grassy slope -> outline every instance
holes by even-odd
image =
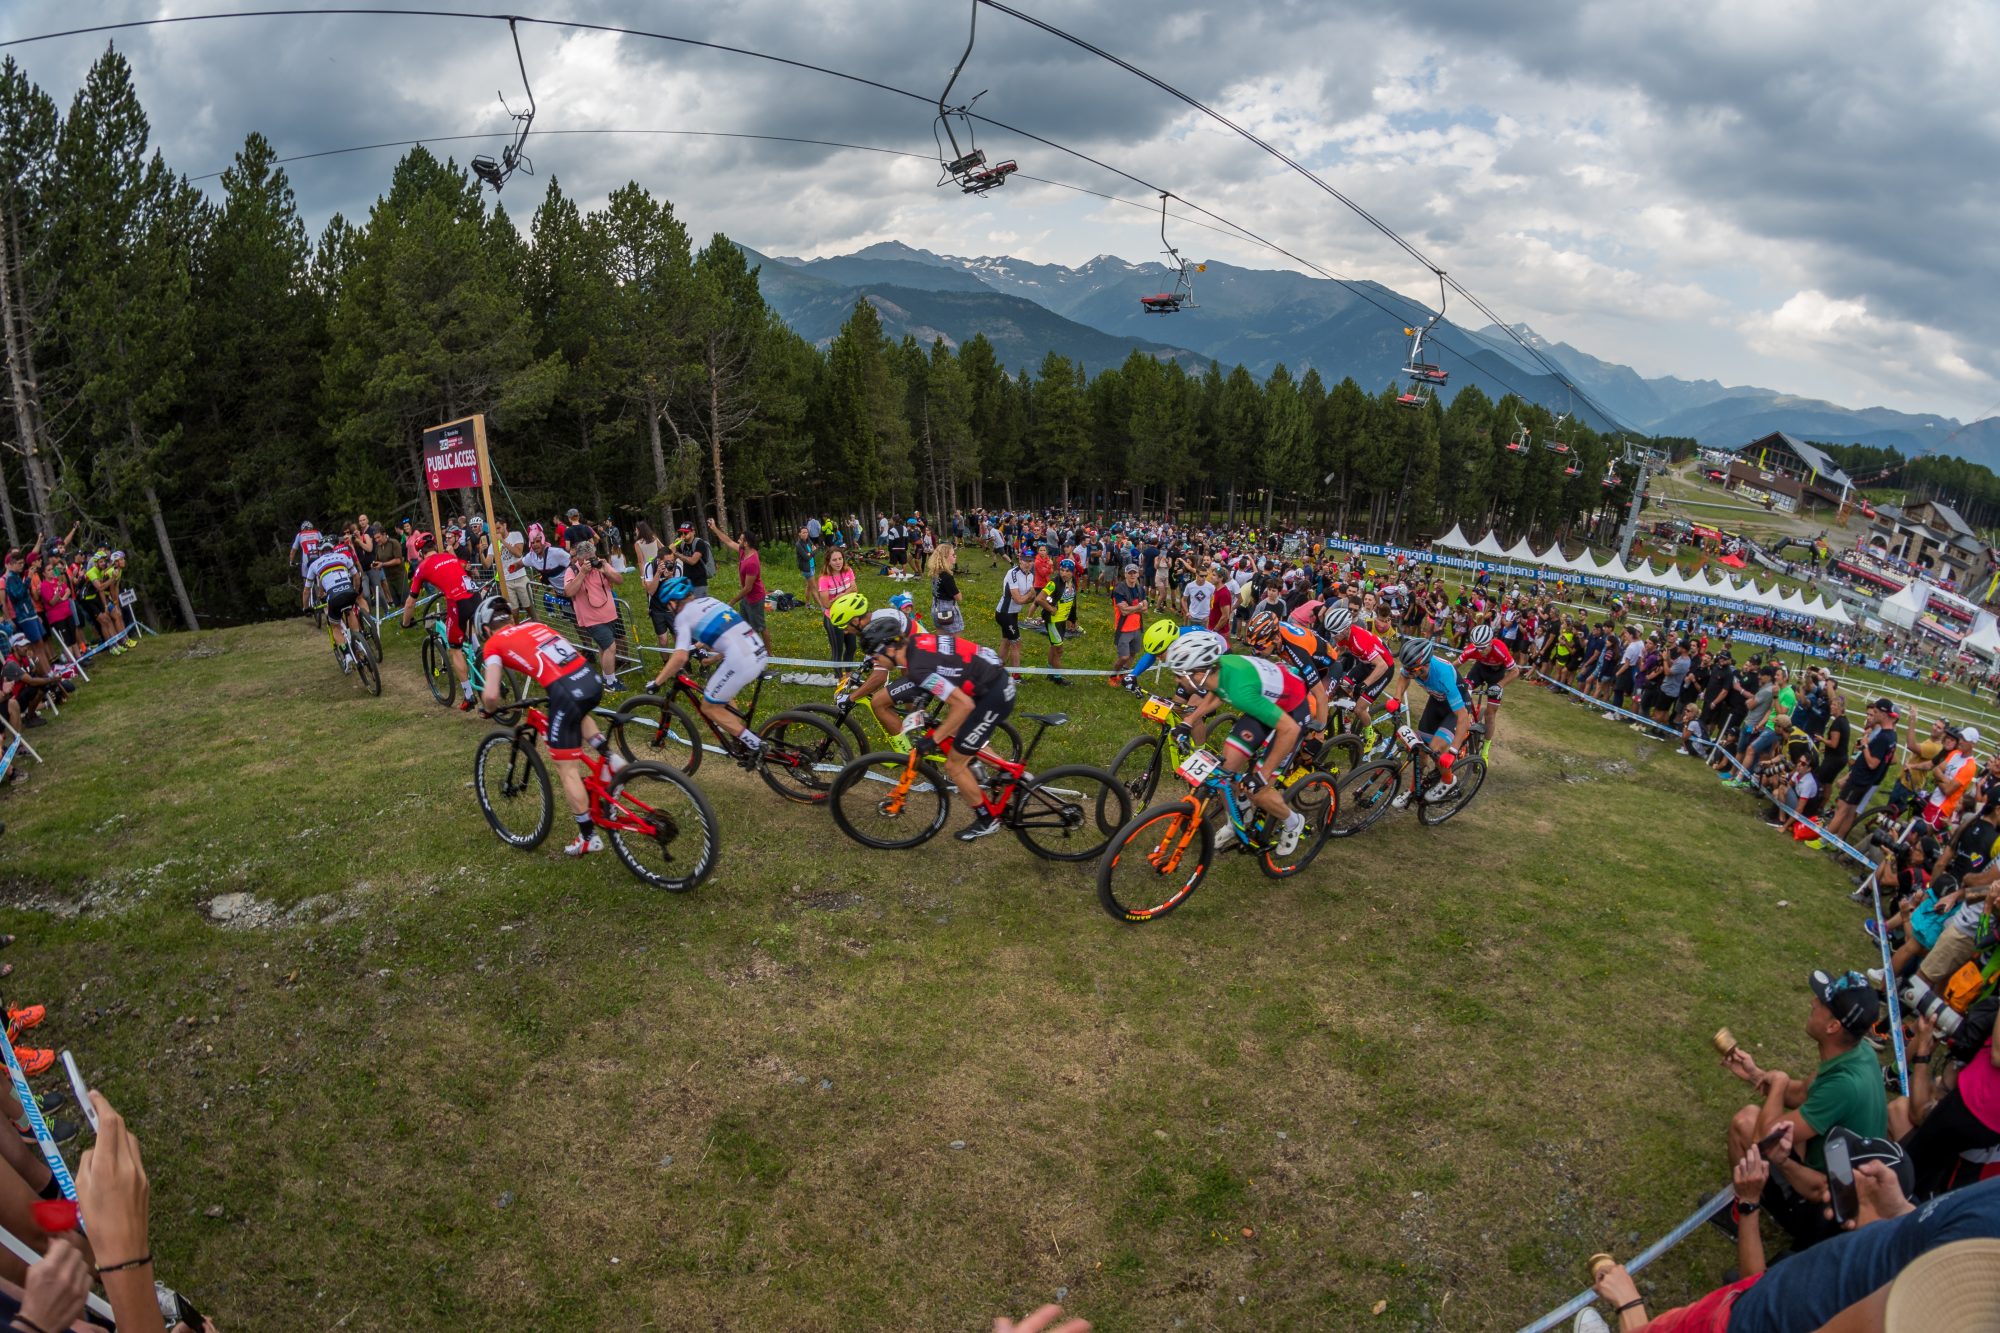
[[[643,892],[609,856],[581,865],[504,850],[484,828],[467,781],[479,724],[435,708],[393,636],[388,691],[371,701],[334,674],[322,639],[294,623],[153,641],[116,663],[46,737],[51,762],[5,801],[4,928],[19,933],[20,998],[50,1002],[49,1040],[70,1045],[146,1138],[162,1270],[237,1328],[495,1328],[642,1324],[662,1328],[972,1328],[1056,1293],[1103,1329],[1328,1327],[1508,1329],[1576,1289],[1584,1255],[1654,1237],[1722,1179],[1721,1125],[1744,1091],[1715,1068],[1707,1034],[1727,1023],[1768,1063],[1803,1070],[1804,971],[1866,956],[1831,862],[1778,841],[1744,804],[1664,746],[1518,689],[1485,795],[1444,830],[1401,818],[1328,852],[1306,879],[1276,886],[1234,857],[1168,922],[1128,929],[1101,915],[1084,868],[1052,867],[1001,841],[898,857],[848,846],[822,813],[784,805],[732,768],[702,771],[726,827],[719,878],[685,898]],[[1030,683],[1026,705],[1076,710],[1068,751],[1106,761],[1137,718],[1129,697],[1089,681],[1066,692]],[[1704,1234],[1654,1271],[1667,1298],[1707,1289],[1734,1256]],[[295,925],[225,932],[199,906],[231,888],[298,910]],[[780,653],[816,653],[817,623],[801,612],[773,618]],[[978,628],[994,584],[980,556],[966,601]],[[88,898],[80,917],[35,910]],[[1104,653],[1100,610],[1086,651]]]

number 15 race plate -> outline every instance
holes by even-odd
[[[1205,750],[1197,750],[1184,761],[1177,770],[1181,777],[1193,784],[1200,784],[1217,768],[1219,761],[1212,752]]]

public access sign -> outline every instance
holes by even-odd
[[[423,433],[423,461],[428,490],[434,492],[474,488],[482,482],[479,463],[480,453],[475,436],[479,418],[474,417],[430,428]]]

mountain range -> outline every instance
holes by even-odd
[[[945,256],[889,240],[848,254],[807,260],[745,250],[771,306],[798,334],[822,346],[834,337],[858,298],[875,304],[889,336],[953,345],[984,332],[1009,371],[1034,370],[1051,350],[1096,370],[1121,362],[1134,350],[1200,371],[1213,359],[1226,369],[1240,362],[1261,378],[1282,362],[1296,375],[1315,367],[1329,384],[1350,375],[1372,393],[1399,377],[1410,344],[1403,327],[1428,321],[1432,311],[1384,286],[1211,261],[1194,277],[1194,303],[1172,316],[1146,313],[1139,298],[1172,288],[1171,268],[1102,254],[1075,268],[1000,256]],[[1855,409],[1762,387],[1662,376],[1649,378],[1564,343],[1547,341],[1525,325],[1468,330],[1446,322],[1430,335],[1451,378],[1446,396],[1474,383],[1494,399],[1510,392],[1584,419],[1597,429],[1694,438],[1704,444],[1733,447],[1777,430],[1814,441],[1896,447],[1907,455],[1936,450],[2000,469],[2000,416],[1964,425],[1953,418],[1874,407]],[[1556,366],[1603,411],[1581,401],[1521,344]]]

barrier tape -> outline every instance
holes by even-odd
[[[41,1113],[40,1105],[14,1052],[12,1041],[0,1043],[0,1053],[4,1058],[15,1094],[22,1107],[38,1146],[64,1198],[75,1202],[76,1192],[73,1179]],[[81,1220],[77,1229],[83,1230]]]
[[[1723,1188],[1707,1200],[1692,1214],[1625,1265],[1628,1273],[1637,1273],[1685,1239],[1728,1202],[1733,1194],[1733,1186]],[[1594,1289],[1585,1289],[1562,1305],[1521,1328],[1517,1333],[1546,1333],[1593,1303],[1598,1298]]]
[[[0,1244],[31,1268],[45,1257],[3,1227],[0,1227]],[[88,1292],[85,1298],[87,1308],[100,1317],[106,1328],[115,1328],[114,1313],[108,1301],[93,1292]]]

